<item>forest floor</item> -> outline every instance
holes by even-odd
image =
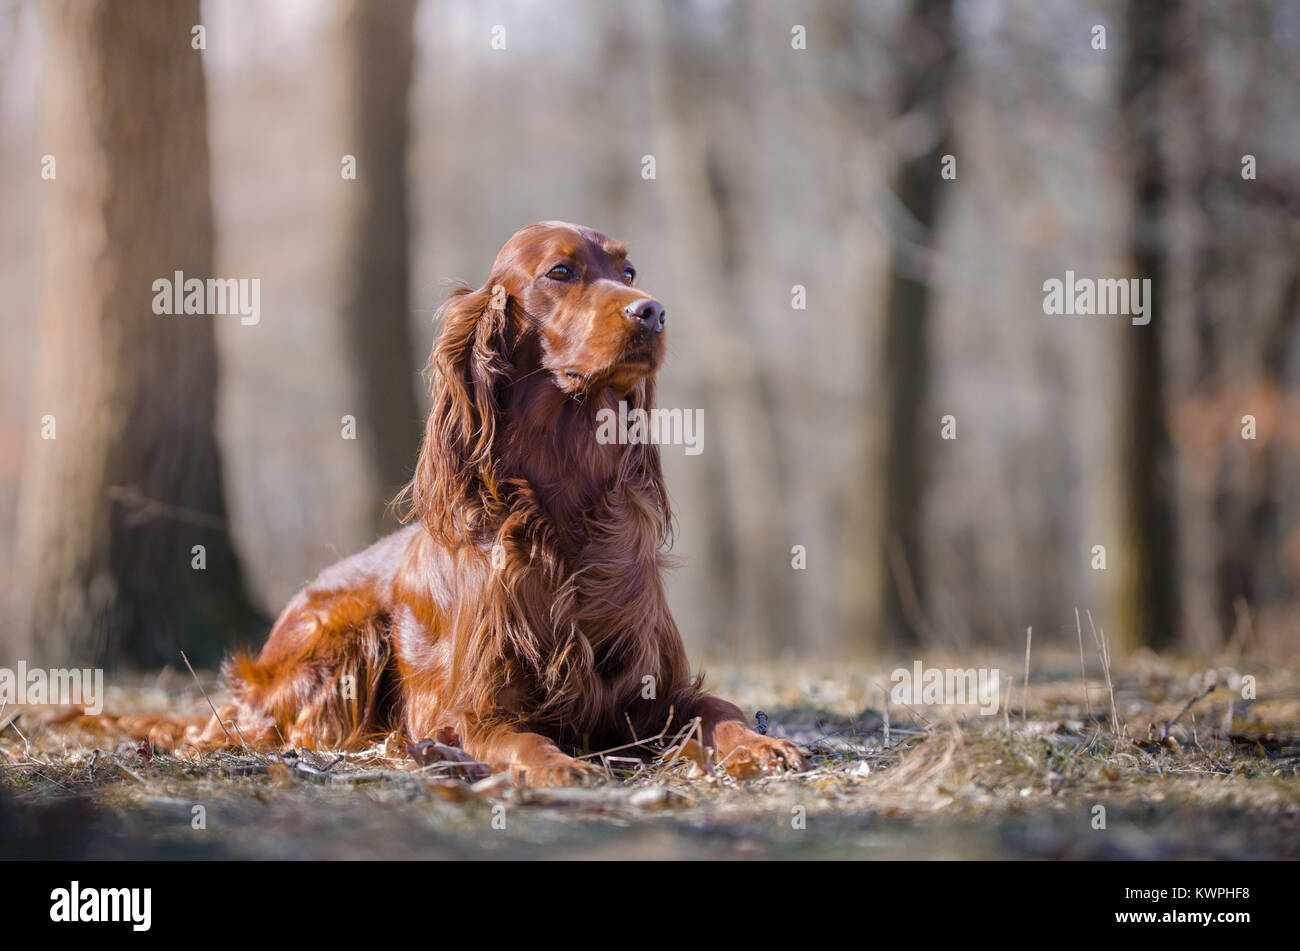
[[[888,702],[893,664],[818,670],[786,665],[739,669],[709,668],[716,692],[767,716],[769,733],[788,737],[815,753],[807,773],[734,777],[708,763],[606,760],[615,776],[602,785],[572,789],[520,789],[498,778],[456,779],[457,767],[444,762],[420,768],[396,737],[345,757],[323,751],[263,754],[141,749],[137,741],[91,734],[39,708],[0,710],[0,858],[594,858],[603,859],[762,858],[948,859],[981,858],[1229,859],[1300,858],[1300,666],[1242,659],[1208,667],[1143,653],[1088,675],[1086,694],[1077,654],[1033,659],[1026,692],[1023,658],[929,658],[926,667],[985,666],[1002,670],[997,712],[981,715],[977,707]],[[166,711],[202,716],[208,701],[184,669],[107,690],[106,712]],[[200,676],[214,703],[225,698],[210,676]]]

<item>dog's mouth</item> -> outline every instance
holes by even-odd
[[[574,396],[610,387],[618,393],[627,392],[644,378],[656,372],[659,367],[662,357],[655,347],[647,345],[630,350],[622,355],[613,363],[595,372],[586,372],[576,367],[564,367],[554,374],[557,382],[562,390]]]
[[[657,368],[659,360],[659,354],[652,348],[648,346],[632,350],[622,356],[613,368],[643,366],[648,367],[652,370]]]

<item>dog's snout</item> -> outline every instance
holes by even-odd
[[[624,312],[627,317],[655,333],[659,333],[663,330],[666,320],[665,310],[662,304],[653,298],[642,298],[624,307]]]

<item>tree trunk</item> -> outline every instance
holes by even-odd
[[[1121,328],[1123,367],[1121,402],[1123,416],[1122,479],[1123,491],[1123,536],[1120,554],[1120,622],[1116,643],[1121,647],[1146,645],[1159,650],[1177,643],[1179,628],[1173,505],[1176,497],[1171,443],[1165,420],[1165,379],[1162,342],[1170,312],[1163,307],[1168,289],[1168,242],[1166,233],[1167,177],[1161,141],[1161,101],[1171,67],[1172,30],[1180,15],[1177,5],[1131,1],[1128,7],[1126,49],[1121,92],[1132,164],[1133,194],[1130,239],[1135,278],[1150,279],[1150,324]]]
[[[413,38],[414,0],[345,0],[340,11],[340,50],[345,82],[347,150],[357,159],[357,179],[343,182],[348,191],[344,219],[343,301],[344,340],[357,373],[359,443],[367,450],[379,490],[375,502],[374,518],[376,529],[386,522],[387,502],[409,478],[415,462],[422,427],[417,399],[418,371],[410,337],[406,156],[409,133],[407,113],[414,54]]]
[[[55,179],[45,183],[44,296],[31,438],[20,505],[18,591],[33,655],[50,663],[155,665],[178,662],[181,648],[197,663],[215,661],[225,645],[256,623],[227,530],[220,461],[214,433],[216,370],[214,318],[205,316],[161,316],[153,313],[154,281],[182,270],[187,277],[209,278],[214,246],[202,52],[191,48],[191,27],[201,22],[198,0],[57,0],[46,5],[45,143],[57,162]]]
[[[922,510],[925,488],[922,454],[926,433],[938,437],[940,421],[922,416],[928,393],[928,327],[931,296],[926,262],[928,249],[912,247],[904,229],[894,228],[883,357],[884,405],[868,411],[885,413],[885,477],[883,518],[884,624],[887,643],[912,644],[930,639],[923,616],[925,589]],[[895,177],[894,193],[911,223],[932,244],[937,217],[942,156],[950,151],[949,88],[953,71],[954,47],[951,0],[915,0],[908,11],[900,48],[901,117],[910,117],[923,132],[924,148],[902,155]]]
[[[710,477],[706,487],[714,495],[709,539],[711,582],[719,592],[709,623],[723,626],[720,639],[729,652],[771,657],[800,639],[792,629],[790,547],[784,516],[782,463],[773,422],[773,399],[755,336],[758,331],[743,298],[742,262],[745,239],[735,217],[734,197],[728,190],[729,176],[723,174],[722,144],[711,131],[709,109],[717,103],[700,92],[721,84],[701,74],[709,62],[687,5],[677,0],[658,7],[657,23],[662,95],[657,141],[662,142],[658,186],[664,188],[671,231],[680,238],[681,266],[687,276],[691,305],[677,304],[684,317],[668,325],[678,347],[707,354],[711,362],[707,382],[708,430],[720,443],[719,478]],[[743,36],[749,12],[742,5],[730,13],[731,36]],[[727,61],[722,72],[743,89],[746,84],[731,72],[735,64]]]

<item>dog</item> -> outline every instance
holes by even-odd
[[[236,703],[206,725],[202,740],[213,745],[238,734],[239,742],[350,750],[396,730],[410,742],[454,734],[468,755],[529,785],[565,785],[597,779],[604,771],[574,752],[623,746],[646,736],[679,734],[698,717],[693,737],[721,761],[803,771],[807,757],[793,743],[752,731],[739,707],[709,694],[689,671],[686,651],[666,600],[662,576],[672,517],[657,444],[615,444],[597,439],[599,411],[654,408],[656,374],[664,360],[667,317],[663,304],[638,287],[625,245],[587,227],[555,221],[526,226],[505,242],[481,288],[458,287],[441,308],[442,328],[428,361],[431,406],[414,475],[396,501],[407,525],[362,552],[329,567],[285,606],[259,655],[233,655],[222,668]]]

